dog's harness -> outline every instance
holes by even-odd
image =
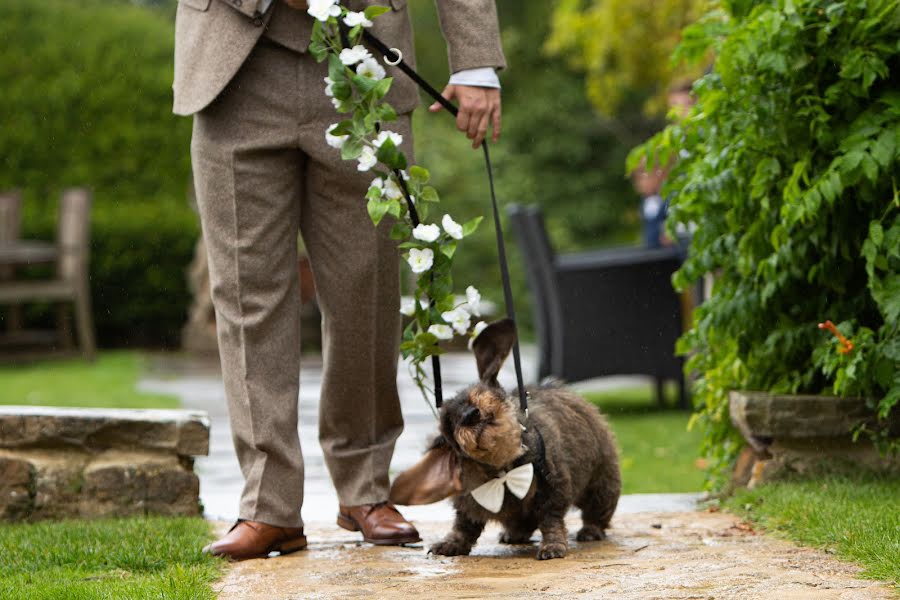
[[[483,140],[482,146],[488,178],[499,261],[507,316],[517,331],[514,306],[504,240],[495,191],[494,180],[487,140]],[[402,53],[397,49],[389,47],[365,28],[362,37],[381,53],[386,64],[397,67],[410,78],[423,90],[438,102],[454,117],[458,115],[458,108],[443,96],[403,60]],[[528,422],[528,395],[524,386],[518,337],[517,335],[512,347],[518,390],[520,409],[524,415],[524,427]],[[403,193],[414,226],[419,225],[419,217],[405,183],[405,179],[399,169],[395,169],[394,173]],[[442,393],[440,359],[438,355],[432,355],[432,364],[435,383],[435,404],[439,409],[442,404]],[[342,28],[342,35],[346,31]]]

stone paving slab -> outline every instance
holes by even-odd
[[[207,455],[209,438],[209,422],[204,412],[183,410],[88,408],[74,408],[0,405],[0,448],[57,447],[61,448],[72,447],[101,450],[112,447],[169,451],[186,456]]]
[[[750,526],[731,514],[706,512],[616,514],[606,542],[572,543],[566,559],[535,561],[536,545],[506,546],[496,543],[499,527],[489,526],[470,557],[439,557],[426,555],[427,546],[440,539],[449,528],[449,521],[416,523],[425,542],[407,547],[376,547],[357,542],[359,535],[322,524],[307,528],[310,549],[283,557],[234,563],[214,587],[220,600],[268,600],[425,597],[435,598],[612,598],[630,600],[677,599],[798,599],[851,600],[895,598],[891,588],[884,583],[858,579],[860,569],[826,554],[756,533]],[[578,530],[578,518],[568,519],[569,532]]]

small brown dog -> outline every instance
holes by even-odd
[[[531,389],[527,429],[523,429],[517,394],[508,395],[496,381],[499,371],[515,340],[515,327],[509,319],[493,323],[476,338],[474,347],[480,380],[444,404],[440,412],[440,432],[421,461],[394,480],[390,499],[397,504],[427,504],[453,495],[456,516],[452,532],[429,550],[437,555],[468,555],[489,520],[499,521],[504,528],[500,543],[527,544],[535,528],[540,530],[543,537],[536,556],[540,559],[565,557],[568,546],[564,517],[573,504],[581,510],[583,526],[575,538],[579,541],[603,540],[620,495],[621,481],[614,439],[603,416],[583,398],[554,384]]]

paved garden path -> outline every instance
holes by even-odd
[[[856,579],[859,569],[825,554],[755,533],[734,516],[695,510],[697,494],[640,494],[623,496],[607,541],[573,545],[567,559],[536,562],[534,546],[503,546],[496,543],[498,530],[490,526],[470,557],[451,558],[428,556],[425,550],[449,529],[453,511],[447,503],[402,509],[421,531],[424,543],[405,548],[380,548],[358,543],[359,535],[341,530],[333,523],[338,504],[318,445],[316,421],[321,365],[315,360],[305,360],[301,373],[300,430],[306,468],[303,514],[311,548],[289,556],[234,564],[215,586],[221,600],[276,600],[348,598],[401,598],[416,595],[432,598],[672,598],[859,599],[896,597],[884,584]],[[214,365],[189,360],[160,358],[140,385],[143,389],[179,395],[185,407],[209,411],[211,423],[210,455],[197,461],[205,513],[223,532],[234,521],[242,480],[231,443],[221,377]],[[406,427],[397,444],[391,471],[395,473],[416,462],[435,426],[434,418],[402,367],[399,382]],[[458,390],[475,378],[475,368],[470,354],[447,354],[443,359],[445,390]],[[532,349],[524,348],[526,380],[533,380],[535,357]],[[592,387],[620,387],[635,381],[621,378],[599,382]],[[510,387],[514,379],[511,365],[506,365],[500,380]],[[578,516],[571,515],[570,531],[578,529]]]
[[[857,579],[858,568],[816,551],[758,534],[730,514],[703,512],[639,513],[617,515],[607,541],[573,545],[567,558],[540,562],[534,559],[535,546],[504,546],[496,543],[499,529],[489,527],[470,557],[430,557],[425,549],[449,529],[449,513],[441,522],[417,523],[425,544],[401,548],[380,548],[357,543],[355,535],[332,526],[308,526],[309,549],[288,556],[232,564],[223,580],[214,585],[220,600],[264,600],[362,598],[370,599],[437,598],[598,598],[648,600],[657,599],[836,600],[896,598],[889,588],[879,583]],[[574,532],[579,522],[572,516],[569,529]]]

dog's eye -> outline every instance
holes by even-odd
[[[476,424],[480,419],[480,412],[478,408],[473,406],[469,406],[463,413],[461,421],[461,425],[466,426],[470,426]]]

